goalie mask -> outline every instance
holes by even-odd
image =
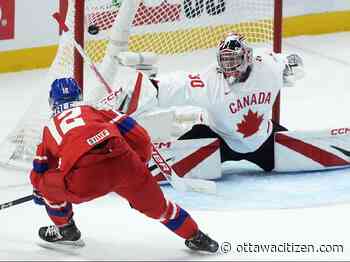
[[[225,79],[227,79],[231,85],[232,84],[239,81],[242,76],[247,70],[250,65],[252,65],[252,48],[248,47],[244,40],[244,36],[233,33],[229,33],[226,37],[219,45],[217,55],[218,65],[220,70],[224,75]]]
[[[70,108],[74,106],[74,102],[82,100],[81,90],[76,81],[72,78],[61,78],[53,81],[49,95],[49,104],[55,115],[57,113],[61,112],[66,109]]]

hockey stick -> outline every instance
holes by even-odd
[[[0,210],[8,208],[19,204],[27,202],[32,200],[34,196],[33,195],[29,195],[6,203],[0,204]]]
[[[178,176],[170,165],[166,161],[152,143],[152,158],[161,171],[165,177],[173,187],[179,191],[190,191],[207,193],[212,194],[216,194],[216,182],[210,181],[200,179],[182,178]]]
[[[152,143],[153,150],[152,154],[152,158],[164,175],[165,177],[174,188],[180,191],[192,191],[210,193],[216,193],[216,182],[210,181],[199,179],[193,179],[183,178],[179,177],[176,173],[167,163],[160,154]],[[103,100],[107,102],[112,98],[118,96],[119,90],[114,92],[110,85],[106,82],[104,78],[88,55],[86,53],[79,43],[72,37],[74,46],[93,71],[99,80],[103,85],[107,91],[109,99]],[[142,79],[143,75],[139,73],[136,81],[135,88],[130,101],[129,108],[127,114],[131,115],[136,112],[139,97],[140,95]],[[58,12],[52,15],[56,21],[60,24],[64,32],[73,35],[60,16]]]

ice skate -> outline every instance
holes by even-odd
[[[66,245],[79,246],[81,247],[85,245],[84,241],[81,238],[81,233],[72,220],[69,224],[62,227],[58,227],[55,225],[46,226],[39,229],[39,237],[43,240],[50,243],[53,243]]]
[[[200,251],[205,251],[209,252],[214,253],[217,251],[219,246],[217,242],[199,230],[197,234],[193,237],[185,241],[185,245],[189,248],[193,250]]]

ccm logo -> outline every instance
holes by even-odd
[[[335,129],[331,130],[331,135],[342,135],[350,133],[350,128],[337,128],[339,129]]]
[[[122,93],[123,89],[124,88],[119,88],[119,89],[111,93],[106,97],[101,100],[100,103],[107,104],[105,103],[110,103],[113,99],[118,98],[118,96]]]
[[[171,146],[171,142],[158,142],[160,143],[156,142],[158,143],[154,143],[154,146],[159,149],[164,148],[170,148]]]

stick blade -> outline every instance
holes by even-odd
[[[207,180],[199,179],[187,178],[183,178],[175,176],[171,176],[171,181],[170,181],[172,185],[176,190],[184,192],[195,192],[211,194],[216,194],[217,190],[216,182]]]
[[[213,181],[199,179],[183,178],[184,181],[188,190],[188,191],[192,191],[197,192],[211,194],[216,194],[217,192],[217,186],[215,182]]]

